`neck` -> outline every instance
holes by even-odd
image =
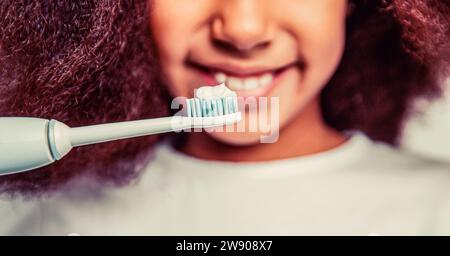
[[[326,125],[322,117],[319,104],[315,103],[312,107],[301,112],[297,117],[281,129],[277,143],[259,144],[244,146],[235,146],[226,144],[216,140],[204,132],[202,133],[189,133],[185,142],[180,148],[181,151],[198,158],[223,161],[264,161],[288,158],[309,155],[329,150],[338,146],[345,142],[345,137],[340,133]]]

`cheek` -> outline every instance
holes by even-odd
[[[153,2],[150,17],[150,28],[158,57],[159,63],[163,72],[163,77],[166,81],[169,91],[173,96],[177,96],[181,95],[186,96],[187,92],[187,88],[183,84],[183,62],[189,49],[189,43],[195,29],[198,19],[201,15],[196,11],[191,9],[193,6],[183,6],[190,1],[170,0],[158,0]]]
[[[162,4],[161,1],[154,1],[150,18],[150,22],[151,30],[153,37],[159,56],[162,61],[170,63],[174,59],[181,54],[184,47],[181,39],[184,38],[183,32],[187,30],[183,23],[175,22],[172,17],[175,15],[183,15],[176,10],[178,9],[170,8],[170,4]]]
[[[205,36],[205,26],[217,9],[217,5],[216,1],[206,0],[151,0],[150,26],[158,57],[166,84],[172,96],[181,96],[192,97],[193,92],[192,88],[199,86],[195,78],[186,69],[184,61],[189,54],[190,49],[199,42],[206,45],[208,36]]]
[[[321,88],[325,85],[334,73],[342,57],[345,43],[346,11],[345,5],[343,4],[336,8],[332,13],[327,8],[322,15],[316,15],[321,18],[312,18],[306,21],[303,27],[301,45],[309,70],[307,79],[309,79],[308,84]]]
[[[305,56],[309,60],[311,68],[322,68],[322,76],[327,74],[332,73],[337,66],[342,56],[344,48],[345,42],[345,25],[340,26],[336,24],[332,24],[334,25],[329,25],[328,29],[326,29],[319,31],[309,31],[307,40],[304,41]],[[325,79],[329,78],[326,75]]]
[[[297,35],[299,51],[305,61],[305,68],[296,87],[284,90],[280,95],[280,126],[283,127],[291,120],[296,118],[300,112],[314,112],[319,105],[319,96],[324,87],[334,74],[339,64],[343,54],[345,43],[346,13],[346,5],[344,1],[339,4],[337,0],[335,2],[319,7],[310,8],[315,12],[305,10],[301,20],[295,22],[292,26],[292,31]],[[320,5],[321,1],[315,1],[314,4]],[[298,80],[293,79],[293,83]]]

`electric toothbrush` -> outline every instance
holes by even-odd
[[[207,86],[197,89],[194,99],[186,99],[184,115],[113,123],[76,127],[72,128],[59,121],[28,117],[0,117],[0,175],[11,174],[36,169],[50,164],[64,157],[74,147],[122,139],[183,130],[191,128],[207,128],[233,124],[241,121],[241,114],[238,109],[237,94],[222,84],[217,86]]]

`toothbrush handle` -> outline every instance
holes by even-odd
[[[48,126],[49,120],[37,118],[11,117],[0,117],[0,175],[5,174],[10,174],[32,169],[41,167],[49,164],[55,161],[51,152],[48,139]]]
[[[189,128],[191,124],[190,118],[177,116],[161,118],[114,123],[71,128],[59,121],[36,118],[24,117],[0,117],[0,175],[12,174],[42,167],[62,158],[74,147],[84,145],[127,138],[173,131]]]
[[[178,116],[171,117],[167,117],[150,119],[131,121],[112,123],[70,128],[70,142],[73,147],[109,141],[135,137],[156,134],[185,129],[190,127],[190,123],[186,117]]]

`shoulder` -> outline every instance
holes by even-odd
[[[380,190],[386,190],[391,195],[402,194],[402,199],[400,203],[407,204],[411,202],[418,206],[418,208],[413,207],[409,208],[418,212],[426,213],[433,220],[428,223],[428,232],[432,234],[448,234],[450,231],[450,164],[432,159],[393,147],[383,143],[369,141],[368,151],[363,160],[367,165],[372,166],[373,174],[380,178]]]
[[[419,219],[424,219],[423,226],[423,233],[428,234],[448,234],[450,231],[450,164],[425,157],[393,147],[387,144],[372,141],[363,135],[358,135],[362,141],[361,151],[363,152],[358,159],[353,164],[360,176],[366,189],[372,191],[378,195],[383,202],[387,202],[391,210],[397,208],[402,209],[402,216],[415,216]]]
[[[406,151],[382,142],[373,141],[363,135],[354,135],[359,137],[361,147],[360,162],[363,163],[369,167],[380,169],[391,170],[394,172],[408,173],[412,174],[417,173],[417,174],[422,173],[426,174],[439,173],[443,175],[448,175],[450,178],[450,163],[439,161]]]
[[[450,204],[450,164],[438,161],[421,156],[396,148],[384,143],[377,142],[373,142],[363,135],[359,135],[361,140],[358,155],[352,163],[350,169],[359,177],[363,179],[379,193],[385,192],[394,194],[399,193],[403,195],[410,195],[410,199],[424,199],[445,201]]]

